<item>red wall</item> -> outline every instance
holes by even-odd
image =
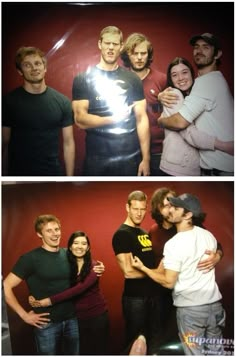
[[[101,279],[101,286],[108,303],[111,322],[111,354],[119,354],[123,338],[123,320],[121,310],[121,297],[123,286],[123,277],[115,258],[111,243],[113,233],[126,218],[125,204],[129,193],[137,189],[143,190],[150,198],[155,189],[164,186],[170,187],[180,193],[191,192],[200,198],[204,211],[207,212],[206,226],[222,244],[225,256],[216,268],[217,280],[221,290],[227,314],[227,318],[225,334],[225,338],[233,338],[234,317],[233,275],[234,259],[233,255],[234,249],[233,227],[234,211],[234,182],[115,182],[68,182],[62,183],[56,182],[11,184],[2,186],[2,248],[3,278],[9,272],[15,262],[21,254],[36,247],[40,242],[33,229],[33,221],[38,214],[51,213],[60,218],[62,225],[62,246],[66,246],[67,239],[73,230],[84,230],[90,238],[94,258],[103,261],[106,267],[106,271]],[[9,317],[13,354],[24,355],[34,354],[32,335],[32,329],[17,317],[15,313],[9,311]],[[23,305],[28,309],[27,300],[27,289],[23,283],[15,291]],[[153,223],[149,209],[142,226],[148,230]]]
[[[78,72],[86,69],[88,65],[95,65],[99,59],[99,52],[97,46],[98,37],[102,28],[108,25],[115,25],[121,28],[125,38],[132,32],[142,32],[148,36],[152,42],[155,50],[154,66],[165,72],[168,64],[175,56],[182,56],[192,60],[192,48],[188,43],[192,35],[205,32],[215,33],[221,39],[223,52],[222,69],[233,93],[234,67],[234,2],[207,3],[203,2],[151,3],[120,2],[106,3],[54,3],[2,2],[2,41],[3,49],[2,54],[3,82],[2,89],[4,94],[22,83],[14,67],[14,58],[16,50],[21,46],[37,46],[46,52],[49,57],[47,79],[48,84],[71,98],[71,90],[73,78]],[[77,151],[75,175],[81,174],[81,168],[84,155],[84,131],[75,128],[75,134]],[[58,49],[54,47],[60,40],[64,41],[62,46]]]

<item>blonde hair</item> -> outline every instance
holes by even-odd
[[[132,192],[128,195],[128,199],[127,202],[129,206],[131,205],[131,201],[133,200],[142,201],[147,201],[147,196],[144,192],[137,190]]]
[[[120,41],[122,44],[123,40],[123,34],[122,32],[118,27],[114,26],[106,26],[108,27],[103,28],[101,32],[100,33],[100,41],[104,40],[103,39],[104,34],[108,33],[111,34],[118,34],[120,37]]]
[[[130,62],[129,55],[133,54],[135,50],[136,46],[144,42],[147,44],[148,58],[147,62],[146,67],[149,67],[153,60],[153,47],[151,41],[144,34],[140,33],[133,33],[128,36],[128,37],[125,42],[121,55],[121,57],[124,63],[125,67],[130,67],[131,63]]]

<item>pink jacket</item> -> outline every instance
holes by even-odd
[[[163,150],[160,165],[160,169],[170,175],[175,176],[200,176],[200,158],[198,149],[214,150],[215,137],[209,135],[197,129],[195,124],[191,124],[185,130],[175,131],[165,129],[165,138],[163,142]],[[184,98],[181,92],[177,88],[172,90],[177,92],[179,96],[179,103],[172,109],[164,107],[163,114],[167,117],[176,113],[182,105]]]

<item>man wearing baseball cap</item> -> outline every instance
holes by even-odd
[[[207,272],[199,271],[197,268],[198,263],[205,258],[205,250],[211,250],[216,251],[217,247],[217,242],[214,236],[207,230],[201,227],[205,218],[205,214],[202,209],[199,199],[195,196],[189,193],[185,193],[177,197],[167,197],[171,205],[169,216],[169,220],[176,225],[177,230],[177,234],[166,243],[164,247],[164,257],[158,268],[154,269],[148,269],[136,256],[132,260],[132,265],[146,274],[155,281],[163,286],[173,290],[172,294],[174,307],[176,305],[176,314],[179,333],[185,354],[190,355],[202,355],[209,354],[213,355],[224,354],[223,345],[219,342],[222,338],[222,331],[225,324],[225,312],[221,302],[222,296],[216,283],[215,278],[215,270],[214,268]]]
[[[195,217],[202,218],[202,223],[205,217],[205,213],[202,212],[201,206],[200,202],[197,197],[191,194],[189,194],[185,193],[177,197],[169,197],[167,198],[169,202],[170,202],[172,206],[182,208],[192,213],[192,217]]]
[[[201,175],[206,176],[234,176],[234,129],[233,125],[234,117],[234,110],[233,98],[227,83],[222,73],[218,69],[222,55],[222,51],[220,42],[216,36],[210,33],[202,33],[204,34],[194,36],[190,39],[190,43],[193,47],[193,59],[198,70],[198,76],[192,88],[190,95],[186,97],[184,102],[178,113],[166,118],[161,116],[158,120],[159,124],[170,129],[177,130],[184,129],[194,122],[197,128],[209,134],[214,136],[220,140],[227,143],[227,148],[219,148],[220,150],[211,151],[199,149],[200,157]]]
[[[204,33],[200,35],[196,35],[194,36],[190,39],[190,43],[193,47],[197,41],[201,39],[212,46],[214,46],[216,54],[217,54],[217,51],[221,49],[221,46],[219,40],[212,34],[208,33]]]

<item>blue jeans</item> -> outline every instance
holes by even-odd
[[[222,331],[225,324],[226,315],[224,310],[220,301],[213,303],[199,306],[183,307],[177,307],[177,323],[180,337],[186,355],[220,355],[224,354],[224,349],[222,343],[220,343],[220,339],[222,339]]]
[[[125,320],[125,334],[126,338],[125,345],[125,354],[129,354],[129,350],[132,344],[138,335],[142,334],[146,337],[147,341],[148,350],[147,354],[151,355],[156,354],[159,347],[159,338],[158,338],[161,326],[160,325],[160,305],[158,297],[132,297],[122,296],[122,303],[123,313]]]
[[[34,331],[37,351],[38,355],[56,355],[60,354],[67,355],[79,355],[79,337],[78,322],[77,318],[74,318],[59,322],[48,323],[41,328],[35,328]]]

